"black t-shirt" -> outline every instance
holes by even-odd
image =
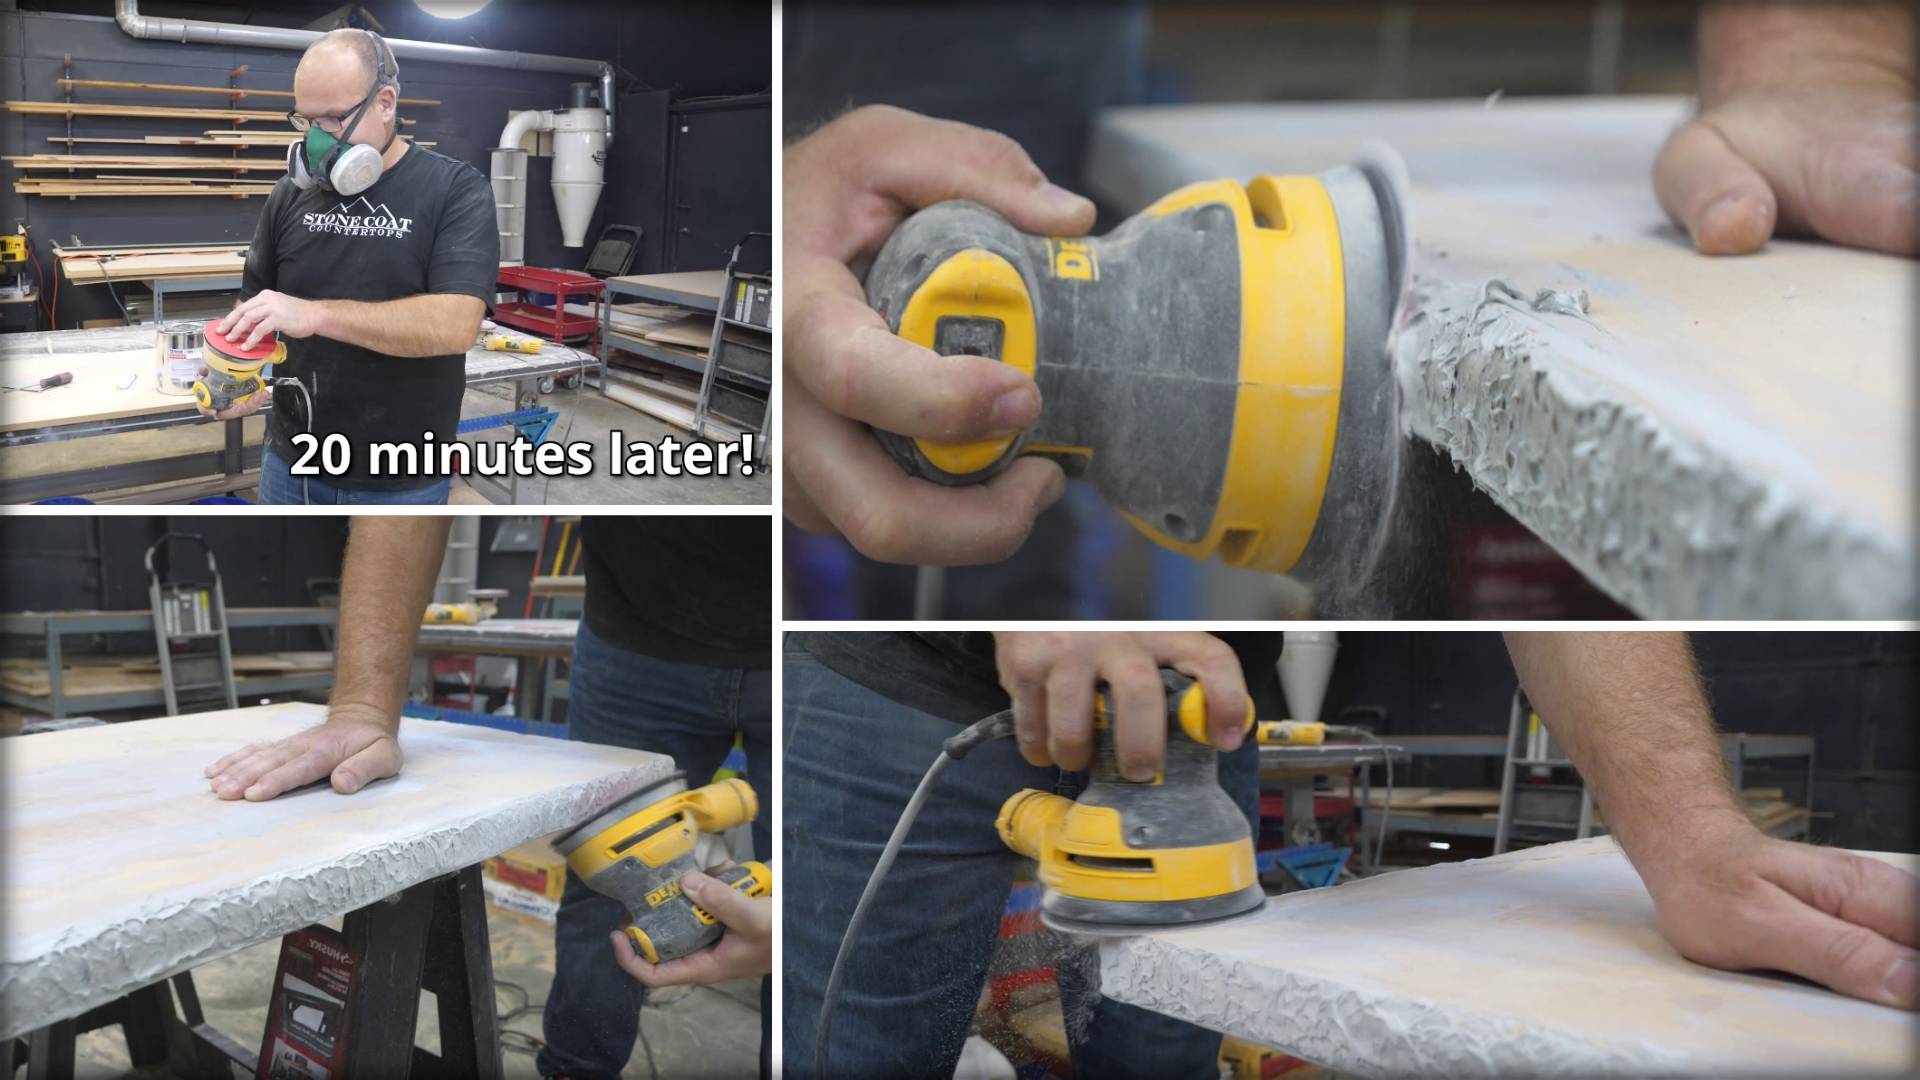
[[[985,632],[795,632],[790,639],[830,670],[897,703],[959,723],[969,723],[1009,707],[1009,698],[999,685],[992,634]],[[1278,681],[1274,666],[1283,642],[1282,633],[1238,633],[1217,634],[1237,654],[1258,716],[1280,716]]]
[[[709,666],[762,670],[771,668],[772,581],[771,522],[763,516],[597,516],[584,517],[581,529],[586,579],[585,620],[594,635],[618,647],[658,659]]]
[[[465,163],[414,145],[366,192],[348,198],[314,187],[303,191],[284,177],[276,184],[261,215],[244,270],[242,300],[268,288],[302,299],[383,302],[429,293],[472,295],[491,305],[495,294],[499,257],[493,195],[487,177]],[[351,472],[328,482],[350,489],[396,490],[421,486],[429,477],[367,476],[369,442],[421,442],[429,430],[439,444],[454,441],[465,384],[465,353],[430,357],[395,357],[320,336],[298,339],[284,337],[289,356],[274,374],[300,378],[313,396],[312,432],[320,438],[339,431],[353,447]],[[290,437],[306,429],[306,407],[295,390],[276,389],[267,434],[273,450],[291,463],[299,458]]]

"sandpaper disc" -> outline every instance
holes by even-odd
[[[1170,923],[1148,924],[1098,923],[1057,916],[1043,911],[1041,915],[1042,924],[1061,933],[1087,937],[1124,937],[1164,931],[1216,926],[1246,918],[1264,910],[1264,904],[1246,910],[1212,918]]]
[[[219,332],[218,328],[220,320],[211,320],[204,326],[204,345],[215,349],[228,358],[238,361],[265,361],[271,358],[280,345],[277,335],[271,334],[265,336],[250,349],[242,349],[241,340],[230,340]]]

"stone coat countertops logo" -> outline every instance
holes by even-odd
[[[328,232],[351,236],[364,236],[404,238],[411,229],[413,219],[396,215],[384,204],[371,204],[363,195],[325,212],[302,214],[302,222],[310,232]]]

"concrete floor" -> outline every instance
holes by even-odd
[[[548,438],[591,445],[596,471],[584,477],[536,478],[519,481],[518,505],[736,504],[767,505],[771,497],[771,469],[756,468],[751,476],[733,475],[712,478],[611,476],[605,471],[610,430],[620,430],[626,443],[655,442],[671,434],[684,443],[692,437],[685,431],[608,399],[591,386],[576,391],[561,389],[540,399],[562,414]],[[0,476],[21,478],[220,449],[224,446],[224,425],[211,423],[13,448],[0,455]],[[469,418],[503,413],[514,409],[506,383],[468,388],[461,415]],[[450,502],[481,505],[508,500],[484,480],[479,488],[459,480]],[[258,445],[264,423],[258,418],[245,421],[248,444]],[[473,439],[506,440],[511,429],[497,428],[478,433]],[[257,493],[249,487],[235,494],[253,500]]]
[[[646,1045],[637,1042],[624,1074],[631,1077],[756,1076],[761,1032],[758,979],[708,987],[675,987],[652,995],[642,1013],[641,1030],[652,1051],[653,1069],[649,1068]],[[276,939],[195,969],[195,985],[209,1023],[245,1046],[256,1049],[264,1035],[271,989],[281,945]],[[505,1015],[525,1003],[506,983],[523,987],[536,1007],[545,1001],[554,974],[553,927],[519,915],[487,908],[498,1014]],[[119,1028],[91,1032],[78,1040],[76,1076],[85,1080],[153,1080],[170,1075],[162,1068],[132,1070]],[[504,1025],[504,1048],[502,1055],[506,1080],[536,1079],[535,1052],[542,1034],[541,1014],[535,1010],[515,1017]],[[433,995],[423,993],[416,1044],[432,1052],[438,1049],[437,1015]]]

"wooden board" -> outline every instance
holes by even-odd
[[[1101,991],[1109,997],[1173,1015],[1355,1075],[1912,1075],[1916,1052],[1913,1014],[1848,998],[1784,976],[1722,972],[1685,961],[1659,936],[1646,888],[1610,838],[1537,847],[1493,858],[1410,870],[1275,898],[1258,914],[1213,927],[1104,940],[1100,947]],[[1920,856],[1865,853],[1913,873]]]
[[[537,575],[532,580],[530,587],[531,595],[538,597],[584,597],[585,587],[585,575]]]
[[[695,314],[682,316],[665,325],[646,330],[641,334],[646,341],[679,346],[695,351],[703,361],[712,339],[712,328],[714,320],[712,316]]]
[[[616,277],[611,281],[644,285],[702,297],[718,301],[725,282],[725,271],[713,270]]]
[[[84,168],[126,170],[149,169],[187,171],[198,169],[237,171],[286,170],[285,158],[224,158],[200,156],[111,154],[37,154],[33,155],[9,155],[0,159],[10,163],[17,169],[27,170]]]
[[[1394,811],[1405,809],[1466,810],[1499,809],[1500,793],[1498,789],[1457,789],[1395,786],[1391,806]],[[1368,795],[1368,805],[1378,807],[1385,805],[1385,789],[1375,786]]]
[[[181,279],[199,277],[232,277],[243,273],[248,244],[231,244],[192,249],[145,251],[133,249],[67,252],[56,246],[54,252],[63,274],[68,281],[77,284],[127,280]]]
[[[1402,423],[1442,450],[1496,501],[1618,599],[1643,615],[1666,618],[1913,618],[1920,608],[1914,561],[1913,348],[1920,262],[1812,242],[1776,239],[1757,257],[1703,258],[1656,204],[1649,175],[1660,144],[1689,108],[1683,99],[1660,97],[1285,105],[1119,109],[1102,114],[1089,153],[1093,189],[1119,209],[1132,210],[1189,181],[1323,170],[1358,158],[1369,141],[1384,140],[1403,154],[1412,177],[1413,291],[1394,346],[1408,403]],[[1531,299],[1540,288],[1589,294],[1587,319],[1533,310],[1525,301],[1478,304],[1481,287],[1499,277]]]
[[[348,797],[319,785],[263,803],[220,800],[210,792],[202,767],[250,742],[283,738],[323,719],[320,706],[282,704],[19,737],[0,755],[4,873],[0,875],[0,904],[7,913],[0,945],[0,1038],[7,1038],[81,1012],[174,973],[353,909],[592,817],[635,789],[671,773],[670,758],[634,750],[416,719],[402,720],[403,773]]]
[[[145,692],[161,689],[162,683],[157,673],[152,674],[129,671],[117,665],[99,665],[80,664],[62,667],[62,697],[81,697],[98,695]],[[50,682],[46,668],[42,664],[37,670],[11,667],[0,670],[0,685],[18,693],[41,697],[50,694]]]
[[[79,660],[62,665],[62,695],[67,698],[158,690],[162,688],[158,658],[135,658],[131,659]],[[238,677],[324,671],[332,669],[332,654],[323,652],[292,652],[234,656],[234,669]],[[19,693],[40,697],[50,693],[50,681],[44,661],[30,659],[0,661],[0,685]]]
[[[251,187],[237,186],[160,188],[125,185],[71,185],[67,186],[39,185],[16,183],[14,189],[16,193],[52,196],[151,196],[174,195],[207,196],[219,195],[241,197],[271,194],[271,185],[260,185]]]
[[[607,398],[658,419],[673,424],[685,431],[692,433],[695,414],[694,406],[680,401],[681,395],[670,389],[671,385],[656,379],[641,378],[630,384],[622,383],[610,370],[603,391]],[[722,417],[710,414],[705,423],[708,439],[736,440],[746,431]]]
[[[290,90],[279,90],[216,86],[174,84],[87,79],[55,78],[55,85],[63,88],[118,89],[149,91],[216,94],[238,99],[249,97],[263,97],[283,99],[293,99],[294,93]],[[398,104],[421,106],[436,106],[442,103],[435,99],[413,99],[399,98]]]
[[[8,110],[20,113],[42,115],[102,116],[217,121],[262,121],[286,124],[286,113],[282,111],[124,105],[113,105],[11,100],[4,103]],[[414,121],[402,117],[402,125],[412,125]]]

